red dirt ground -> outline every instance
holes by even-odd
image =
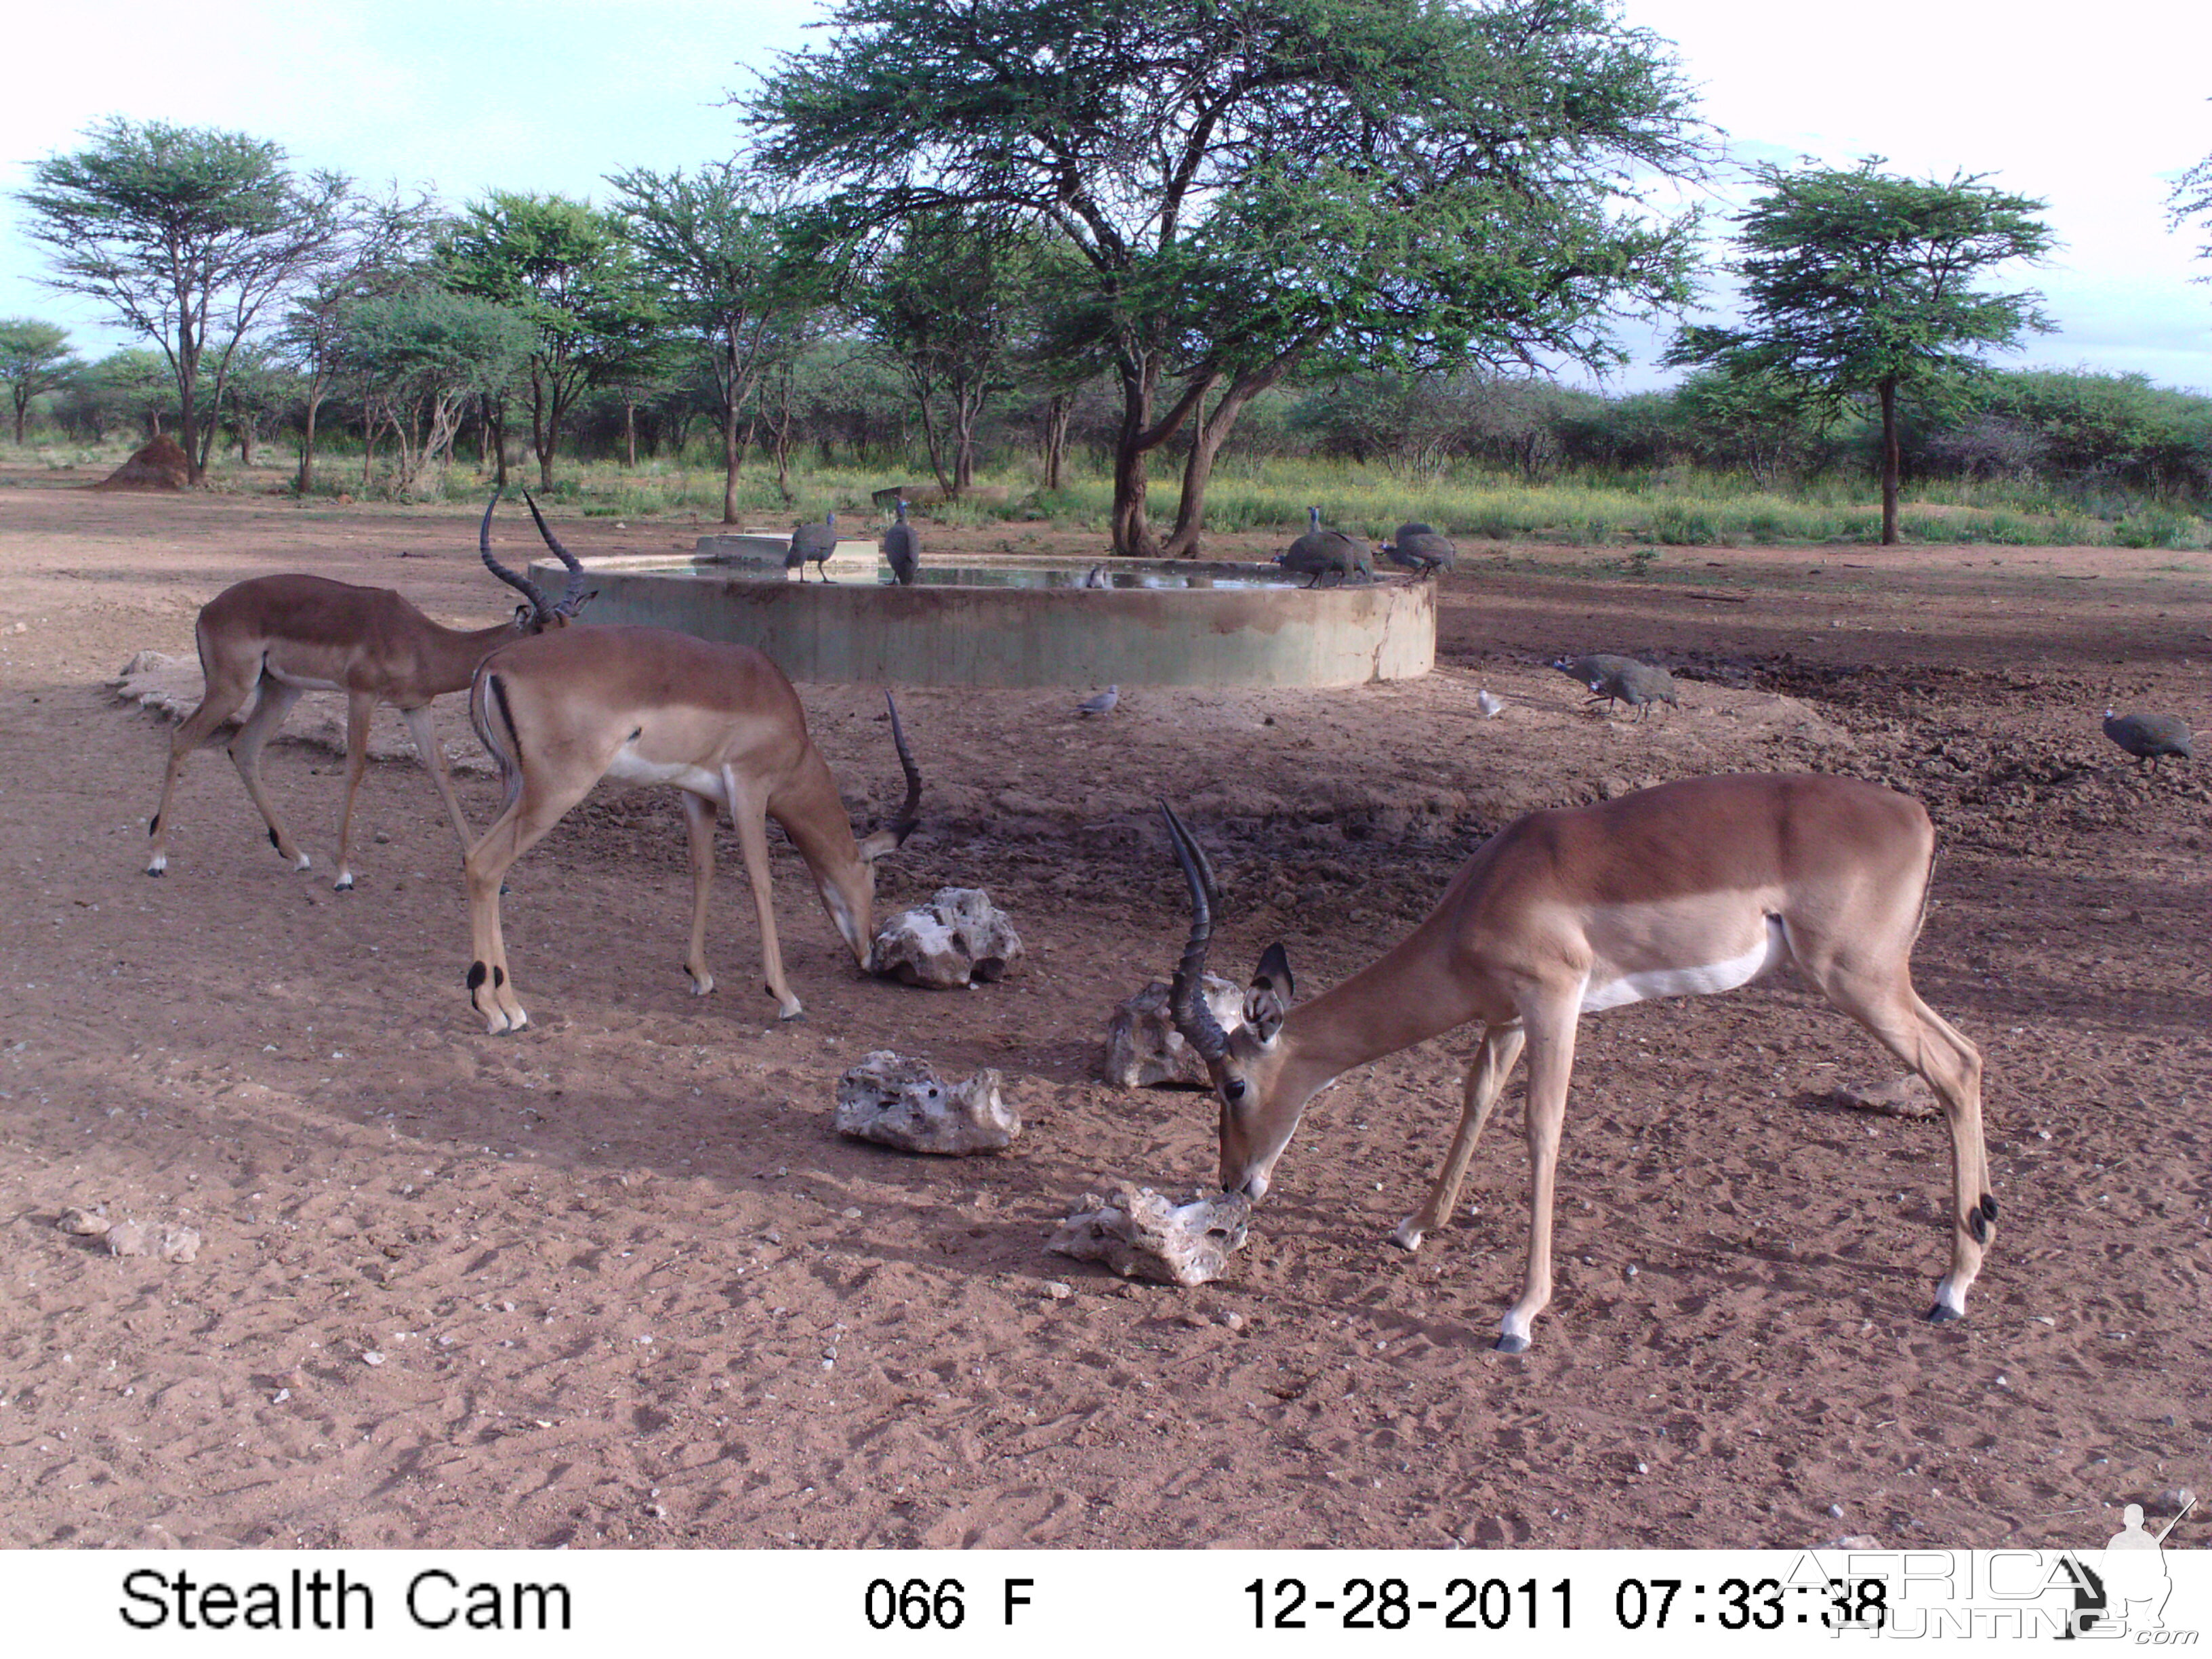
[[[679,969],[688,897],[680,816],[665,794],[595,795],[516,867],[504,915],[531,1031],[486,1038],[460,988],[468,938],[452,836],[419,768],[380,763],[363,785],[356,894],[327,887],[339,775],[329,752],[280,743],[267,770],[317,869],[285,868],[218,750],[186,773],[167,880],[139,875],[168,728],[106,686],[141,647],[188,655],[197,606],[242,576],[293,568],[398,586],[451,622],[501,616],[465,513],[82,492],[18,472],[0,496],[0,870],[15,897],[0,943],[0,1545],[1702,1546],[2098,1544],[2117,1506],[2206,1483],[2212,1061],[2206,976],[2208,790],[2202,763],[2144,775],[2099,733],[2107,702],[2211,721],[2212,556],[2106,550],[1670,550],[1645,577],[1600,551],[1478,547],[1443,592],[1439,670],[1422,684],[1321,693],[1128,692],[1109,720],[1076,720],[1077,691],[901,694],[928,785],[924,826],[883,882],[891,906],[951,883],[988,887],[1030,944],[1024,972],[970,994],[932,994],[856,979],[787,848],[776,859],[787,966],[810,1018],[775,1024],[731,842],[710,944],[725,988],[696,1001]],[[1510,1097],[1475,1164],[1460,1219],[1408,1258],[1383,1236],[1419,1199],[1451,1128],[1466,1034],[1435,1040],[1348,1077],[1315,1102],[1229,1278],[1191,1291],[1123,1283],[1041,1249],[1079,1195],[1115,1175],[1186,1192],[1212,1176],[1212,1107],[1194,1091],[1112,1090],[1096,1079],[1097,1041],[1114,1002],[1171,967],[1186,922],[1151,803],[1170,794],[1214,850],[1231,894],[1214,963],[1235,975],[1282,937],[1309,995],[1374,957],[1427,909],[1461,859],[1515,813],[1701,772],[1812,767],[1883,779],[1928,802],[1945,840],[1917,982],[1986,1053],[1988,1137],[2003,1219],[1963,1327],[1921,1322],[1946,1247],[1943,1128],[1838,1108],[1831,1091],[1898,1069],[1856,1029],[1789,980],[1720,998],[1632,1006],[1586,1022],[1561,1169],[1558,1297],[1522,1358],[1488,1346],[1521,1273],[1527,1168]],[[1028,1129],[1004,1156],[929,1162],[836,1139],[827,1125],[839,1073],[880,1047],[1002,1072]],[[816,735],[860,813],[883,807],[899,781],[871,690],[801,687]],[[1546,659],[1596,648],[1659,655],[1684,684],[1680,710],[1641,724],[1590,713]],[[198,1228],[196,1262],[116,1257],[54,1225],[66,1206]],[[564,524],[581,551],[664,551],[704,526]],[[1023,526],[930,537],[934,549],[1089,548],[1095,538]],[[474,822],[493,816],[495,784],[463,779]],[[1474,715],[1480,685],[1510,700],[1495,722]]]

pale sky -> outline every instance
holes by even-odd
[[[14,198],[35,160],[70,149],[86,128],[111,114],[234,129],[283,143],[297,163],[431,187],[451,206],[499,187],[605,198],[604,174],[635,167],[689,167],[732,155],[740,135],[725,97],[781,50],[801,46],[823,9],[805,0],[597,0],[216,1],[184,8],[82,0],[74,7],[36,7],[10,22],[12,76],[0,112],[0,313],[61,322],[88,356],[129,342],[93,305],[40,289],[39,250],[22,237]],[[2212,392],[2212,262],[2191,258],[2212,231],[2166,229],[2162,205],[2172,179],[2212,149],[2212,9],[2203,0],[2112,0],[2084,13],[1935,0],[1858,0],[1846,7],[1789,7],[1747,0],[1624,0],[1626,16],[1674,44],[1711,121],[1741,159],[1849,164],[1871,152],[1911,177],[1985,173],[1997,187],[2044,199],[2062,247],[2045,266],[2003,273],[2002,286],[2039,288],[2059,328],[2003,362],[2143,372],[2160,383]],[[1664,331],[1628,331],[1638,360],[1616,384],[1632,390],[1668,379],[1651,365]],[[1747,192],[1723,180],[1707,192],[1715,230]]]

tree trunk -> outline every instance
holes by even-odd
[[[1075,399],[1073,393],[1056,393],[1048,402],[1043,434],[1044,489],[1056,492],[1061,489],[1067,438]]]
[[[955,383],[952,495],[957,500],[973,486],[975,471],[975,432],[988,392],[987,384],[980,379],[971,386],[963,387]]]
[[[324,398],[322,376],[319,374],[312,377],[306,404],[300,465],[295,481],[295,494],[305,496],[313,488],[319,405]]]
[[[186,486],[198,489],[204,482],[204,470],[198,439],[196,401],[198,356],[192,343],[189,316],[179,321],[179,345],[176,369],[180,399],[179,424],[180,447],[186,459]]]
[[[1187,460],[1176,523],[1163,550],[1167,556],[1195,556],[1204,521],[1204,498],[1218,453],[1251,400],[1276,384],[1302,357],[1306,348],[1303,343],[1259,369],[1237,375],[1211,413],[1200,419]]]
[[[1159,371],[1157,356],[1124,356],[1119,367],[1124,398],[1124,411],[1115,445],[1109,544],[1114,554],[1124,556],[1152,556],[1158,550],[1146,519],[1147,462],[1150,447],[1144,441]]]
[[[1116,442],[1111,550],[1123,556],[1158,556],[1160,550],[1146,519],[1147,464],[1149,453],[1172,437],[1218,380],[1212,371],[1197,376],[1187,386],[1174,407],[1148,428],[1142,422],[1150,411],[1161,370],[1158,353],[1148,352],[1138,358],[1123,357],[1120,369],[1124,388],[1124,418]]]
[[[626,465],[634,471],[637,465],[636,441],[635,406],[635,398],[626,394],[624,398]]]
[[[1893,377],[1882,380],[1878,385],[1882,419],[1881,489],[1882,493],[1882,546],[1895,545],[1899,541],[1897,524],[1899,478],[1899,445],[1895,408],[1896,380]]]
[[[28,398],[20,382],[15,391],[14,402],[14,438],[15,445],[20,447],[24,444],[26,415]]]
[[[540,472],[541,491],[550,495],[552,489],[553,430],[557,423],[559,411],[557,407],[549,410],[547,389],[541,376],[532,374],[532,440],[537,453]],[[556,403],[558,395],[556,387],[551,396]]]

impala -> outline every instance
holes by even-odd
[[[508,646],[484,660],[471,688],[470,711],[478,736],[501,766],[506,808],[465,858],[473,945],[466,984],[491,1033],[524,1030],[528,1018],[514,991],[501,936],[498,899],[504,872],[601,780],[676,786],[685,811],[695,888],[688,970],[695,995],[714,989],[703,945],[717,809],[727,811],[736,829],[758,915],[768,991],[787,1019],[804,1012],[784,976],[770,892],[766,819],[775,818],[808,866],[829,915],[864,972],[872,966],[875,860],[902,845],[915,826],[921,782],[890,697],[891,734],[907,782],[907,798],[890,824],[856,842],[830,769],[810,737],[797,696],[781,670],[757,650],[649,627],[607,626],[547,634]]]
[[[1268,948],[1247,992],[1244,1025],[1225,1033],[1200,996],[1215,887],[1203,853],[1170,808],[1164,809],[1195,915],[1170,1001],[1179,1031],[1206,1060],[1219,1098],[1220,1176],[1224,1188],[1260,1199],[1310,1097],[1346,1070],[1472,1021],[1483,1031],[1465,1079],[1462,1120],[1426,1201],[1390,1235],[1409,1252],[1449,1217],[1483,1126],[1524,1049],[1528,1061],[1525,1128],[1531,1164],[1528,1248],[1522,1294],[1502,1319],[1498,1350],[1526,1352],[1534,1319],[1549,1303],[1555,1170],[1580,1015],[1648,998],[1732,990],[1786,961],[1929,1083],[1949,1130],[1954,1182],[1950,1265],[1928,1317],[1937,1323],[1960,1318],[1996,1218],[1980,1122],[1981,1056],[1971,1042],[1923,1004],[1911,984],[1910,956],[1923,920],[1935,848],[1933,828],[1919,803],[1871,783],[1833,776],[1753,775],[1684,780],[1585,808],[1532,812],[1496,834],[1457,872],[1431,915],[1384,957],[1317,999],[1298,1006],[1284,948]]]
[[[459,631],[434,623],[397,592],[300,574],[250,578],[225,590],[200,611],[195,631],[204,683],[203,702],[173,733],[161,798],[149,829],[153,845],[146,874],[160,878],[166,871],[173,794],[187,759],[258,688],[256,704],[227,750],[267,825],[270,844],[301,871],[311,867],[265,793],[259,769],[260,753],[305,691],[342,690],[348,697],[347,775],[339,818],[336,889],[353,889],[349,841],[355,796],[364,770],[369,719],[379,703],[398,707],[443,802],[465,854],[471,837],[434,731],[430,705],[436,696],[465,689],[484,656],[501,646],[566,624],[590,598],[580,565],[562,554],[570,570],[567,591],[556,603],[528,578],[503,567],[491,553],[488,528],[500,496],[495,494],[480,525],[480,554],[490,573],[526,595],[511,620],[485,629]]]

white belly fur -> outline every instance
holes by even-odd
[[[1787,958],[1789,953],[1784,927],[1779,916],[1768,916],[1763,939],[1753,948],[1735,957],[1705,964],[1644,970],[1600,981],[1594,978],[1585,985],[1580,1006],[1583,1012],[1596,1012],[1654,998],[1724,992],[1750,982]]]
[[[262,672],[270,678],[286,686],[305,691],[344,692],[347,688],[337,681],[326,678],[311,677],[280,669],[264,659]]]
[[[686,763],[655,763],[644,760],[626,745],[617,751],[603,776],[625,784],[675,786],[728,807],[720,773]]]

